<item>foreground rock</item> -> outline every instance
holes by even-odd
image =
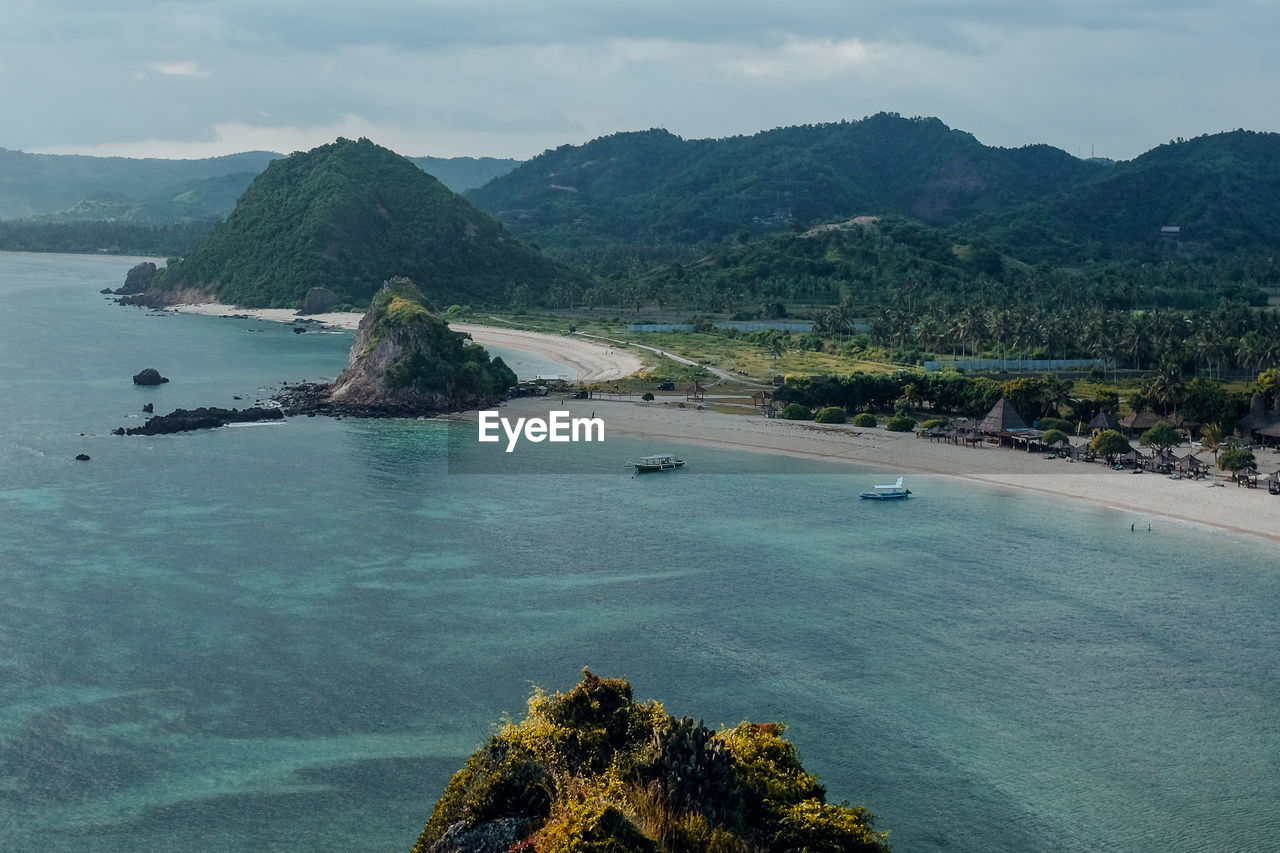
[[[828,803],[824,787],[801,766],[794,745],[782,738],[783,723],[743,724],[716,732],[688,717],[674,718],[658,702],[635,702],[629,682],[598,677],[584,670],[584,680],[566,694],[537,692],[528,704],[528,716],[519,723],[508,722],[472,755],[447,785],[411,853],[501,853],[508,850],[546,853],[672,853],[688,851],[887,853],[887,834],[875,828],[874,816],[863,807]]]
[[[113,292],[117,295],[130,295],[142,293],[150,289],[157,275],[158,270],[156,265],[152,262],[142,262],[130,269],[127,274],[124,285]]]
[[[159,435],[194,430],[220,427],[230,423],[240,423],[275,420],[282,420],[285,414],[280,408],[252,407],[245,410],[201,407],[193,410],[178,409],[168,414],[149,418],[143,426],[132,428],[119,428],[113,432],[119,435]]]
[[[132,377],[134,384],[144,386],[153,386],[169,382],[168,378],[164,377],[154,368],[147,368]]]
[[[347,368],[331,386],[301,386],[288,390],[278,399],[291,412],[368,417],[413,417],[486,407],[503,398],[517,382],[515,375],[498,357],[491,360],[486,350],[462,334],[449,329],[447,323],[431,310],[423,293],[407,278],[394,278],[383,285],[359,325]]]

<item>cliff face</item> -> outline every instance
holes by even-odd
[[[329,388],[325,402],[353,413],[378,414],[423,414],[484,407],[500,399],[508,388],[516,384],[515,374],[498,358],[491,359],[483,347],[470,342],[466,335],[452,331],[430,308],[421,291],[407,278],[394,278],[384,284],[359,325],[347,368]]]

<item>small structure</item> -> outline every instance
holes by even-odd
[[[707,395],[707,390],[695,380],[692,385],[686,389],[686,402],[705,402]]]
[[[1149,410],[1145,410],[1128,416],[1120,420],[1119,424],[1121,429],[1127,432],[1131,437],[1137,436],[1153,427],[1162,420],[1166,420],[1165,416],[1159,415]]]
[[[1095,436],[1103,431],[1120,429],[1120,423],[1110,411],[1102,410],[1092,418],[1089,424],[1091,430],[1091,434]]]
[[[772,394],[768,391],[763,389],[756,392],[752,395],[753,406],[763,410],[767,407],[772,407]]]
[[[1176,470],[1185,476],[1196,479],[1201,479],[1207,475],[1209,465],[1198,457],[1192,452],[1178,460],[1175,466]]]
[[[1030,450],[1030,442],[1039,438],[1042,432],[1030,429],[1025,422],[1008,401],[1002,397],[976,427],[988,441],[1002,445],[1013,446],[1023,442]]]
[[[1263,397],[1260,393],[1255,393],[1251,399],[1249,412],[1237,422],[1236,429],[1241,436],[1262,444],[1275,444],[1280,438],[1280,396],[1271,410],[1266,409]]]

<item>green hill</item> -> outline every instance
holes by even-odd
[[[572,246],[612,240],[666,240],[682,243],[712,242],[743,231],[765,233],[795,221],[807,223],[861,215],[900,214],[934,225],[949,225],[980,212],[1004,209],[1036,200],[1100,173],[1106,167],[1081,161],[1047,145],[1008,150],[983,146],[969,134],[949,128],[939,120],[880,114],[860,121],[781,128],[743,137],[714,140],[684,140],[663,130],[616,134],[578,146],[563,146],[539,156],[467,195],[478,206],[493,213],[516,232],[547,246]]]
[[[1218,254],[1239,251],[1270,251],[1280,240],[1280,135],[1239,130],[1161,145],[1133,160],[1113,165],[1094,178],[1034,203],[981,217],[968,224],[969,229],[1031,257],[1062,260]]]
[[[298,307],[310,289],[320,287],[336,293],[339,306],[363,308],[385,280],[402,275],[424,284],[438,303],[497,304],[519,299],[521,294],[538,295],[557,281],[581,279],[582,275],[543,258],[536,250],[512,238],[508,231],[405,158],[367,140],[343,140],[272,162],[244,193],[232,214],[197,248],[172,265],[159,277],[156,288],[171,294],[180,289],[215,295],[219,300],[249,307]]]
[[[644,246],[668,246],[667,259],[679,257],[678,247],[713,243],[863,215],[906,217],[937,228],[956,229],[958,242],[989,242],[1025,260],[1079,264],[1090,261],[1259,251],[1280,241],[1280,134],[1237,131],[1163,145],[1131,161],[1082,160],[1044,144],[1011,149],[990,147],[936,119],[880,114],[859,121],[780,128],[748,136],[714,140],[684,140],[663,130],[616,134],[578,146],[560,146],[469,192],[468,197],[521,235],[559,253],[605,268],[598,260],[601,247],[630,245],[633,256],[641,257]]]
[[[168,224],[224,217],[251,181],[272,160],[281,156],[270,152],[254,152],[195,160],[142,159],[72,155],[43,155],[0,149],[0,220],[36,217],[74,221],[120,219],[139,224]]]

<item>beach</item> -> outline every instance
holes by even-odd
[[[543,356],[567,366],[571,372],[563,377],[572,382],[594,383],[617,379],[641,371],[645,363],[634,353],[581,339],[470,323],[449,322],[450,329],[470,335],[480,345],[522,350]],[[245,316],[277,322],[290,323],[300,320],[313,320],[325,326],[350,330],[356,330],[363,315],[357,312],[334,312],[311,315],[300,315],[292,309],[245,309],[214,302],[171,306],[173,311],[217,316]]]
[[[1074,463],[1045,455],[986,445],[977,448],[932,442],[909,433],[765,418],[754,414],[731,414],[681,405],[684,396],[659,398],[652,403],[519,397],[501,406],[515,417],[535,415],[557,408],[580,418],[594,413],[604,419],[606,433],[652,439],[657,453],[664,441],[879,467],[888,475],[906,472],[949,476],[1083,501],[1117,510],[1118,524],[1144,530],[1157,519],[1210,526],[1280,541],[1280,499],[1261,489],[1240,488],[1214,471],[1207,480],[1175,480],[1153,473],[1116,472],[1099,463]],[[477,343],[535,352],[573,367],[582,382],[605,382],[642,370],[643,362],[632,352],[573,338],[474,324],[451,323],[450,328],[470,334]],[[240,315],[281,322],[309,319],[337,328],[356,329],[362,314],[352,312],[322,314],[301,318],[292,309],[243,309],[215,303],[174,306],[176,311],[214,315]],[[1260,450],[1259,467],[1264,473],[1280,466],[1280,457]]]
[[[1145,532],[1149,523],[1155,531],[1168,522],[1205,525],[1280,541],[1280,497],[1269,495],[1265,489],[1246,489],[1224,480],[1216,472],[1205,480],[1176,480],[1154,473],[1117,472],[1100,463],[1074,463],[1062,458],[988,445],[976,448],[933,442],[910,433],[777,419],[697,409],[680,398],[660,398],[652,403],[534,398],[521,398],[501,404],[504,417],[534,416],[553,409],[570,411],[575,418],[594,414],[604,420],[606,434],[652,439],[654,453],[668,451],[667,442],[792,456],[800,458],[875,467],[886,477],[916,473],[947,476],[1078,500],[1115,509],[1118,525]],[[1263,472],[1280,465],[1280,457],[1263,450],[1258,461]],[[866,490],[873,484],[867,481],[858,490]]]

